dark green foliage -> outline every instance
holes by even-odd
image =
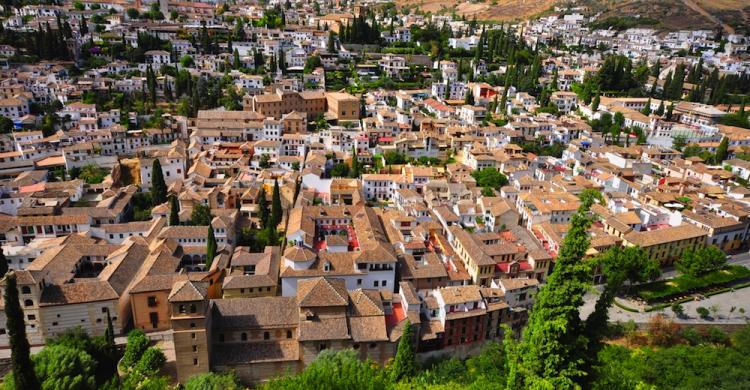
[[[645,388],[698,390],[709,389],[750,389],[750,379],[746,374],[750,366],[750,361],[745,354],[735,348],[707,345],[689,346],[681,345],[658,349],[643,348],[632,350],[619,346],[609,345],[599,353],[599,363],[594,373],[596,378],[593,389],[610,390]]]
[[[506,176],[502,174],[499,170],[491,168],[484,168],[486,169],[476,170],[471,173],[472,176],[476,181],[477,186],[482,187],[489,187],[498,190],[503,186],[507,184],[508,180]]]
[[[212,263],[216,255],[217,247],[216,239],[214,233],[213,227],[209,225],[208,228],[206,252],[207,250],[206,265],[206,270],[210,269]]]
[[[152,163],[151,186],[151,197],[154,204],[157,205],[164,203],[167,199],[167,187],[165,182],[161,165],[160,161],[157,157]]]
[[[146,349],[142,356],[141,356],[134,369],[146,376],[154,375],[158,373],[166,361],[166,357],[161,350],[155,347],[151,347]]]
[[[334,166],[331,170],[331,174],[330,172],[331,177],[348,177],[350,169],[348,165],[344,163],[340,163],[335,165]]]
[[[519,388],[573,388],[587,375],[584,371],[587,354],[588,340],[584,333],[584,327],[580,317],[579,310],[583,303],[583,296],[590,286],[591,268],[583,259],[589,246],[587,230],[591,223],[587,213],[589,204],[584,203],[572,217],[569,231],[565,237],[556,261],[555,267],[546,284],[538,293],[521,340],[514,354],[514,359],[509,362],[507,387],[512,389]]]
[[[14,273],[8,273],[5,277],[5,283],[4,302],[6,318],[6,329],[8,334],[11,351],[11,363],[13,376],[12,381],[16,389],[27,389],[31,390],[40,389],[40,384],[35,374],[34,367],[30,357],[30,347],[27,339],[24,318],[24,314],[20,304],[18,293],[16,277]]]
[[[725,160],[726,160],[728,152],[728,137],[723,137],[718,147],[717,148],[716,153],[714,159],[714,163],[719,164]]]
[[[667,281],[660,281],[644,284],[634,288],[636,295],[650,303],[660,301],[674,296],[679,295],[691,290],[698,290],[707,288],[713,286],[720,286],[739,279],[750,277],[750,270],[742,266],[732,265],[725,268],[708,272],[698,277],[694,277],[689,275],[682,275]]]
[[[282,207],[280,191],[279,185],[277,180],[274,181],[274,186],[272,195],[271,212],[269,219],[269,227],[275,229],[282,219]]]
[[[388,382],[383,370],[378,369],[376,365],[359,359],[356,352],[352,350],[347,350],[336,353],[330,350],[323,350],[314,361],[299,374],[295,376],[281,378],[272,380],[260,387],[266,390],[302,389],[317,390],[331,389],[336,390],[354,389],[367,390],[379,390],[387,388]]]
[[[180,224],[179,215],[179,202],[176,195],[172,195],[170,198],[170,206],[169,221],[169,226],[177,226]]]
[[[383,157],[384,157],[386,161],[386,165],[397,165],[406,164],[407,160],[406,156],[398,152],[394,151],[389,151],[385,153]]]
[[[134,367],[144,353],[149,347],[150,341],[144,332],[138,329],[134,329],[128,334],[127,343],[123,357],[120,363],[123,369],[128,369]]]
[[[258,199],[258,211],[260,223],[261,227],[267,227],[269,219],[270,212],[266,195],[265,187],[261,185],[259,192]]]
[[[396,382],[404,378],[408,378],[414,376],[416,373],[418,368],[413,345],[414,339],[413,329],[411,324],[407,318],[405,323],[403,332],[400,338],[395,358],[390,368],[390,377],[391,381]]]
[[[98,362],[83,350],[64,345],[49,345],[33,356],[34,370],[32,374],[37,377],[41,385],[41,389],[48,390],[64,390],[93,389],[97,388],[95,376]],[[6,390],[25,389],[12,382],[15,378],[15,373],[6,378],[7,382],[4,387]]]
[[[694,249],[688,249],[684,251],[680,259],[675,264],[677,269],[684,274],[695,277],[699,277],[710,271],[721,268],[726,265],[726,254],[720,249],[712,245],[692,250]]]
[[[4,254],[4,251],[1,245],[0,248],[0,277],[4,276],[8,271],[8,262]]]
[[[244,388],[239,382],[236,376],[233,372],[232,372],[222,374],[216,373],[207,373],[194,376],[188,379],[188,380],[184,385],[184,390],[240,390]]]
[[[195,204],[191,212],[191,224],[195,226],[206,226],[210,225],[212,219],[210,207],[204,204]]]

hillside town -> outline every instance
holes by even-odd
[[[0,320],[0,352],[16,353],[11,313],[18,313],[28,346],[36,351],[74,329],[131,348],[130,332],[137,330],[166,355],[170,383],[184,383],[201,374],[233,372],[240,383],[251,386],[305,369],[324,351],[353,350],[355,355],[386,368],[407,343],[422,360],[446,354],[465,358],[477,354],[486,343],[522,336],[540,292],[554,287],[553,274],[566,263],[573,235],[582,233],[587,246],[580,249],[586,282],[606,296],[614,279],[604,258],[636,249],[651,266],[640,265],[619,283],[644,286],[681,274],[699,277],[720,271],[737,277],[653,298],[618,286],[608,305],[636,305],[636,313],[719,287],[742,289],[750,271],[732,263],[746,261],[750,236],[750,75],[750,36],[717,30],[672,31],[598,18],[583,7],[562,6],[522,23],[479,21],[449,12],[430,13],[384,1],[271,0],[267,1],[78,0],[28,4],[4,3],[0,37],[0,234],[4,300]],[[16,286],[20,311],[9,308],[7,286]],[[577,221],[584,212],[589,220],[582,228]],[[714,263],[693,265],[710,257]]]

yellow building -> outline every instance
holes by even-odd
[[[623,235],[623,245],[628,246],[638,246],[645,250],[651,259],[657,260],[663,265],[671,265],[675,260],[679,259],[684,251],[688,249],[695,249],[706,245],[707,232],[696,226],[689,224],[682,224],[682,225],[670,227],[649,231],[632,231]]]

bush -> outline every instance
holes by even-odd
[[[675,304],[672,304],[671,308],[674,314],[679,318],[684,318],[685,314],[684,309],[681,304],[677,303],[673,303]]]
[[[686,340],[689,344],[694,346],[703,343],[703,337],[700,332],[698,332],[695,328],[691,327],[685,327],[681,333],[681,337]]]
[[[185,384],[184,390],[210,390],[214,389],[231,390],[238,390],[243,388],[239,383],[237,378],[233,371],[225,374],[209,373],[202,374],[191,377]]]
[[[710,313],[710,312],[707,308],[703,307],[698,307],[696,310],[697,314],[703,319],[707,319],[709,317]]]
[[[124,355],[121,361],[121,366],[125,369],[133,368],[148,348],[150,341],[146,335],[142,330],[135,329],[128,334],[126,347]]]
[[[730,339],[728,335],[723,331],[717,327],[710,327],[706,335],[707,340],[714,344],[729,345]]]
[[[166,361],[166,357],[161,350],[155,347],[149,347],[143,354],[135,366],[135,370],[146,376],[150,376],[158,373],[161,369]]]

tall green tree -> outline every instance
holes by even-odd
[[[715,156],[715,164],[719,164],[724,161],[727,157],[728,151],[728,137],[723,137],[717,149]]]
[[[157,157],[152,164],[152,172],[151,195],[153,203],[156,205],[164,203],[167,199],[167,187],[165,182],[161,165],[160,161]]]
[[[471,89],[467,89],[467,91],[465,97],[465,104],[470,105],[474,105],[475,101],[473,93]]]
[[[413,344],[413,330],[410,321],[407,319],[405,323],[403,332],[399,340],[396,356],[390,369],[390,373],[391,381],[395,383],[405,378],[413,377],[417,372],[417,364]]]
[[[0,278],[5,275],[8,271],[8,269],[9,269],[7,260],[4,254],[4,250],[0,244]]]
[[[589,247],[589,239],[587,231],[591,223],[588,212],[592,202],[583,202],[571,219],[570,228],[557,257],[555,267],[546,284],[537,295],[521,340],[517,348],[518,355],[509,365],[507,389],[526,388],[547,389],[576,388],[581,380],[586,374],[584,370],[588,340],[585,335],[583,323],[580,317],[579,309],[583,302],[583,296],[588,291],[591,280],[591,266],[584,261],[584,257]]]
[[[180,224],[179,215],[179,203],[176,195],[171,195],[169,200],[170,204],[169,222],[169,226],[177,226]]]
[[[261,227],[266,228],[269,224],[269,216],[270,216],[267,198],[266,194],[265,187],[261,185],[261,189],[259,190],[258,199],[258,211],[260,223]]]
[[[207,252],[206,263],[206,269],[209,270],[216,254],[217,249],[217,245],[213,227],[210,224],[208,227],[207,240],[207,244],[206,248]]]
[[[282,221],[282,208],[279,185],[277,180],[274,181],[274,186],[272,195],[271,214],[270,213],[269,227],[276,229],[278,224]]]
[[[27,339],[24,317],[24,313],[20,304],[15,273],[12,272],[5,275],[5,286],[4,299],[6,319],[6,327],[8,334],[11,350],[11,364],[15,389],[23,389],[36,390],[41,388],[35,373],[34,366],[30,358],[30,346]]]

